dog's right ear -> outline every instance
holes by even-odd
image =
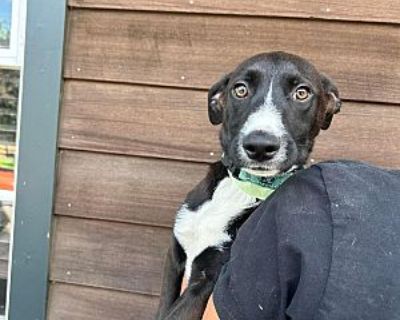
[[[221,124],[223,119],[223,112],[225,105],[226,99],[225,94],[225,90],[230,78],[230,74],[228,74],[223,77],[209,89],[208,94],[208,113],[210,122],[214,125]]]

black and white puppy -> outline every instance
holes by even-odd
[[[168,252],[157,319],[201,319],[208,300],[212,292],[222,266],[229,258],[231,246],[241,225],[260,203],[260,199],[240,189],[234,181],[231,172],[242,170],[253,176],[276,176],[292,170],[305,164],[313,147],[315,138],[321,129],[327,129],[330,125],[333,115],[339,111],[341,105],[337,88],[327,77],[320,73],[306,60],[294,55],[281,52],[262,53],[245,61],[210,88],[208,98],[209,118],[211,123],[215,125],[222,124],[220,135],[224,161],[212,164],[207,176],[189,194],[177,213],[174,229],[172,244]],[[183,276],[188,280],[188,287],[180,294]]]

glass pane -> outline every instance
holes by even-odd
[[[10,46],[11,23],[12,9],[12,0],[0,0],[0,48],[9,48]]]
[[[7,283],[8,255],[11,224],[13,217],[14,181],[16,143],[17,119],[17,114],[19,83],[20,74],[19,70],[5,69],[0,69],[0,315],[4,315]]]

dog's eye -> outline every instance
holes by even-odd
[[[311,93],[310,89],[308,87],[304,86],[299,86],[295,91],[293,95],[293,99],[299,101],[304,101],[308,99],[310,97]]]
[[[245,98],[248,94],[248,90],[247,86],[243,83],[238,83],[233,87],[232,91],[233,95],[238,98],[241,99]]]

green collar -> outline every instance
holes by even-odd
[[[258,199],[263,200],[267,198],[289,178],[296,172],[296,169],[285,172],[281,174],[269,177],[265,177],[252,174],[242,169],[241,169],[237,175],[232,174],[228,169],[228,171],[231,178],[240,189],[249,195]]]

